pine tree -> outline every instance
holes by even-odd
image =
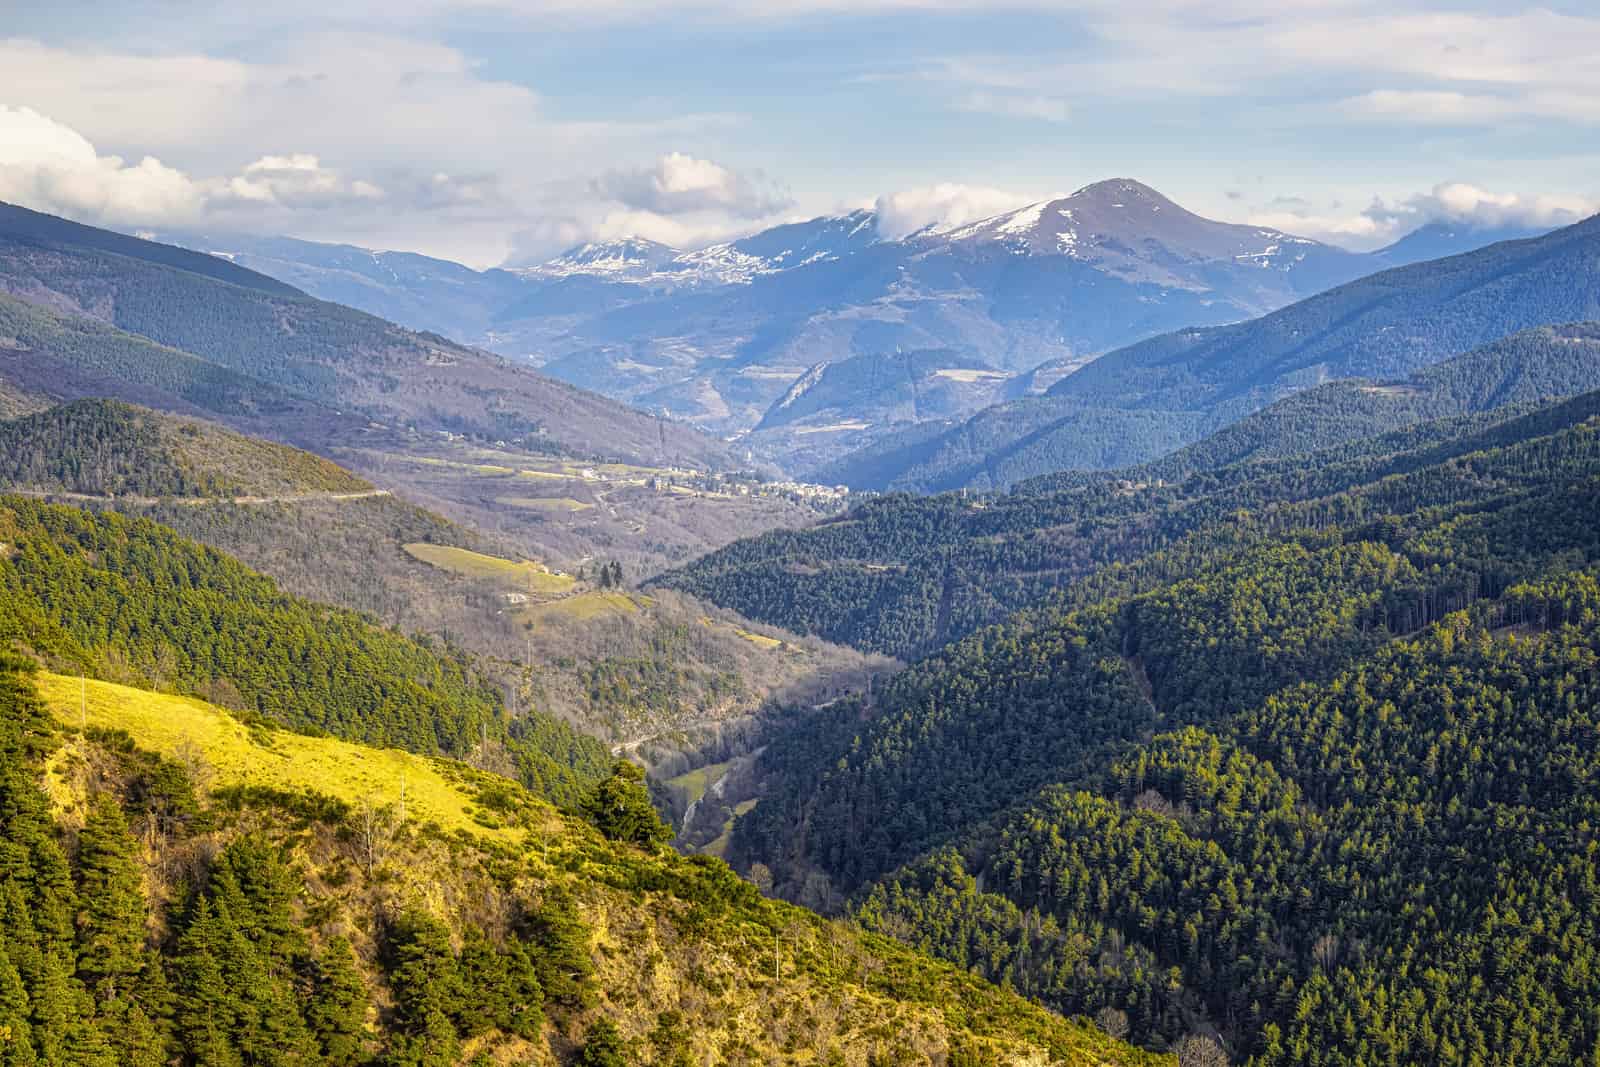
[[[611,775],[594,786],[583,807],[584,815],[609,838],[650,848],[672,839],[672,830],[662,821],[651,803],[642,770],[630,761],[617,760]]]
[[[320,953],[308,960],[303,968],[305,983],[301,1000],[306,1006],[306,1017],[326,1063],[333,1067],[343,1067],[365,1062],[365,1028],[369,997],[350,942],[341,936],[330,940]]]
[[[38,1061],[34,1050],[30,1022],[30,999],[16,968],[0,944],[0,1064],[4,1067],[31,1067]]]
[[[195,903],[186,928],[178,942],[174,963],[175,979],[175,1024],[178,1037],[190,1060],[200,1067],[235,1067],[243,1062],[229,1039],[240,1006],[223,973],[224,943],[229,936],[223,921],[216,915],[208,898],[202,895]]]
[[[388,1059],[393,1065],[416,1065],[449,1062],[457,1047],[457,1033],[450,1016],[459,1013],[463,991],[447,928],[424,912],[413,908],[402,912],[394,921],[388,933],[386,948],[389,984],[395,1003],[395,1016],[400,1035]]]
[[[627,1048],[616,1026],[610,1020],[602,1019],[591,1026],[582,1049],[575,1061],[576,1067],[628,1067]]]
[[[119,804],[110,794],[102,793],[93,797],[79,841],[77,861],[79,914],[77,926],[78,976],[102,1006],[127,994],[132,980],[143,968],[144,919],[146,907],[132,839]]]

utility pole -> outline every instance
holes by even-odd
[[[399,822],[403,825],[406,819],[405,808],[405,775],[403,769],[400,774],[399,789]]]
[[[80,741],[86,734],[87,717],[86,696],[86,675],[80,672]]]

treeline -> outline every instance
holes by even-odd
[[[39,654],[64,669],[151,687],[178,690],[302,731],[320,731],[359,742],[462,757],[480,752],[486,738],[503,747],[528,782],[538,784],[557,803],[569,803],[610,765],[604,746],[551,721],[520,727],[508,720],[499,691],[476,671],[461,651],[421,638],[407,638],[352,612],[317,605],[281,593],[272,581],[149,521],[0,496],[0,642]]]

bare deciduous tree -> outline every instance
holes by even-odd
[[[1119,1040],[1127,1037],[1130,1029],[1129,1019],[1125,1011],[1108,1006],[1101,1009],[1095,1016],[1096,1025],[1109,1036]]]
[[[1176,1046],[1179,1067],[1229,1067],[1229,1058],[1223,1047],[1213,1036],[1195,1033],[1187,1036]]]
[[[393,838],[397,824],[393,805],[379,805],[369,794],[362,800],[355,813],[356,844],[363,864],[369,876],[375,867],[383,862]]]

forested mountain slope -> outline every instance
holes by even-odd
[[[584,1065],[807,1062],[1116,1065],[1159,1061],[879,936],[762,898],[717,861],[685,860],[657,847],[660,829],[635,781],[619,772],[585,799],[602,832],[560,814],[513,783],[469,766],[286,733],[191,700],[39,673],[8,655],[0,661],[0,822],[9,858],[0,873],[7,922],[0,934],[0,1017],[8,1063],[159,1064],[447,1064],[493,1062]]]
[[[1368,657],[1326,684],[1294,687],[1209,728],[1165,733],[1118,759],[1094,781],[1053,786],[959,850],[945,849],[896,874],[870,893],[860,913],[868,923],[997,976],[1061,1009],[1124,1011],[1138,1039],[1152,1043],[1206,1016],[1223,1028],[1232,1049],[1257,1064],[1464,1063],[1587,1063],[1600,1039],[1592,1018],[1597,872],[1590,832],[1597,806],[1593,746],[1583,740],[1597,728],[1600,590],[1592,572],[1517,585],[1479,612],[1453,614],[1427,632]],[[1092,974],[1094,993],[1057,984],[1063,973]]]
[[[778,531],[725,547],[660,580],[767,622],[907,659],[1028,605],[1096,566],[1139,558],[1204,523],[1216,522],[1234,508],[1255,508],[1332,493],[1383,477],[1414,462],[1435,462],[1477,444],[1470,435],[1509,418],[1540,396],[1593,386],[1600,377],[1600,361],[1592,353],[1593,326],[1581,324],[1520,334],[1420,373],[1402,395],[1372,397],[1358,384],[1313,391],[1307,397],[1324,399],[1309,430],[1293,416],[1305,408],[1298,397],[1167,460],[1117,472],[1061,474],[1028,482],[1012,494],[968,499],[960,495],[881,498],[858,506],[842,517],[799,531]],[[1346,440],[1303,456],[1282,455],[1285,440],[1321,441],[1434,412],[1470,411],[1503,402],[1506,409],[1432,420],[1374,437]],[[1591,397],[1554,410],[1571,414],[1589,409]],[[1344,418],[1338,401],[1353,394],[1360,399]]]
[[[0,215],[0,292],[60,314],[8,347],[8,377],[40,377],[35,359],[71,368],[95,384],[67,395],[115,395],[142,401],[119,390],[124,375],[137,387],[159,386],[222,418],[236,413],[212,401],[213,389],[175,388],[172,383],[204,378],[229,383],[232,375],[265,385],[267,390],[330,411],[348,412],[398,428],[455,432],[598,456],[730,467],[733,461],[719,442],[537,374],[525,366],[427,334],[414,333],[350,308],[311,299],[291,288],[209,256],[98,231],[15,207]],[[167,347],[162,352],[145,346],[122,362],[137,361],[136,373],[102,359],[103,337],[80,343],[72,339],[93,330],[73,321],[90,318]],[[295,427],[299,443],[318,445],[316,419]]]
[[[112,496],[189,497],[350,495],[375,491],[372,486],[331,462],[296,449],[230,432],[210,422],[167,416],[117,401],[82,400],[10,422],[0,422],[0,483],[8,488]]]
[[[1600,877],[1588,829],[1600,799],[1586,737],[1599,727],[1600,597],[1600,396],[1593,395],[1403,454],[1350,460],[1374,478],[1339,488],[1349,471],[1304,472],[1300,501],[1266,498],[1248,511],[1213,500],[1218,516],[1135,563],[1101,568],[1045,604],[958,642],[892,680],[872,701],[820,717],[763,753],[770,789],[733,830],[735,862],[763,865],[785,893],[826,906],[852,894],[866,922],[984,971],[1068,1011],[1098,1011],[1154,1048],[1214,1026],[1230,1050],[1257,1063],[1588,1063],[1600,1036],[1584,1006],[1600,995],[1588,962]]]
[[[271,424],[287,435],[314,432],[305,427],[324,426],[323,432],[351,428],[355,423],[330,409],[242,373],[89,318],[21,300],[0,291],[0,347],[5,357],[0,369],[9,387],[58,401],[107,396],[185,414],[205,414],[241,425]]]
[[[1213,432],[1290,393],[1342,378],[1395,379],[1518,331],[1538,326],[1600,319],[1600,219],[1591,219],[1537,238],[1505,242],[1457,256],[1392,269],[1337,287],[1248,322],[1173,332],[1109,353],[1054,384],[1045,399],[1030,398],[987,410],[931,439],[915,440],[885,456],[882,448],[857,460],[847,456],[828,471],[859,488],[917,489],[998,488],[1053,471],[1132,465]]]
[[[34,651],[52,665],[97,677],[198,694],[291,728],[329,732],[347,739],[461,756],[495,745],[493,766],[537,786],[552,798],[569,801],[607,767],[605,746],[538,712],[508,715],[501,692],[459,650],[383,629],[368,617],[290,597],[265,578],[148,520],[87,511],[15,497],[0,497],[0,642]]]
[[[755,748],[790,708],[820,703],[866,687],[871,676],[894,668],[893,662],[758,624],[678,592],[638,596],[615,581],[601,585],[597,566],[577,577],[522,558],[500,538],[472,531],[374,487],[326,460],[279,444],[248,438],[208,423],[110,401],[80,401],[0,426],[0,493],[14,492],[159,522],[274,579],[283,591],[366,614],[405,633],[433,635],[467,651],[513,709],[553,717],[606,744],[622,746],[658,778],[678,775],[701,763],[723,765]],[[697,808],[714,832],[725,819],[714,800]],[[591,760],[600,747],[587,739],[575,749]]]
[[[1467,254],[1390,270],[1336,288],[1250,322],[1208,330],[1180,331],[1112,354],[1055,385],[1050,394],[1082,403],[1168,410],[1206,409],[1233,418],[1281,392],[1336,377],[1396,378],[1516,331],[1550,323],[1585,321],[1600,317],[1600,217],[1534,239],[1506,242]]]
[[[1391,432],[1420,422],[1481,413],[1518,405],[1532,405],[1600,388],[1600,323],[1588,322],[1539,327],[1511,335],[1393,381],[1355,379],[1330,383],[1289,396],[1173,454],[1126,471],[1123,476],[1134,481],[1177,480],[1241,462],[1292,456]],[[1018,486],[1020,491],[1043,492],[1083,482],[1081,471],[1033,479]]]
[[[0,202],[0,229],[12,243],[34,246],[43,251],[71,246],[148,261],[212,279],[274,295],[292,297],[305,295],[289,284],[214,256],[86,225]]]

